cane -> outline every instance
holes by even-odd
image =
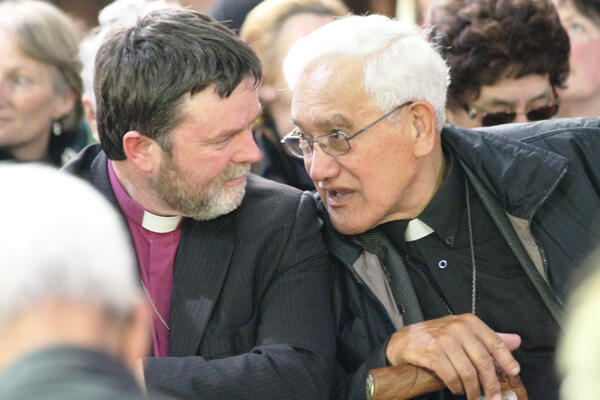
[[[411,399],[415,397],[443,389],[445,385],[434,373],[426,369],[409,364],[404,364],[400,366],[395,366],[372,369],[367,375],[366,384],[366,396],[367,400],[400,400]],[[519,377],[514,377],[508,378],[503,374],[499,374],[499,380],[501,385],[503,400],[528,400],[527,392]]]

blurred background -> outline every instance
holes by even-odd
[[[369,13],[377,13],[408,20],[419,24],[422,23],[422,10],[426,10],[431,0],[344,0],[344,2],[353,12],[358,14]],[[70,15],[76,22],[78,28],[82,33],[97,25],[97,15],[100,10],[113,0],[50,0],[49,2],[55,4]],[[209,14],[211,10],[220,0],[179,0],[178,3],[192,8],[203,13]]]

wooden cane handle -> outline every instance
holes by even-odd
[[[415,397],[443,389],[445,386],[441,380],[431,371],[409,364],[405,364],[400,366],[395,366],[373,369],[367,374],[366,389],[367,400],[402,400],[411,399]],[[518,377],[508,378],[499,375],[499,379],[503,393],[503,400],[528,400],[527,392],[521,381]]]

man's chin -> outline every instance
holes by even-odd
[[[241,187],[234,188],[234,193],[230,193],[226,198],[212,204],[210,206],[194,215],[189,215],[190,218],[199,221],[205,221],[212,220],[235,211],[242,203],[245,196],[245,184],[241,185]]]
[[[337,218],[330,213],[330,220],[332,224],[336,231],[344,235],[356,235],[364,232],[369,229],[359,224],[354,223],[344,218]]]

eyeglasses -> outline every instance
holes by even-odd
[[[481,117],[481,126],[491,126],[509,123],[513,122],[518,114],[514,111],[508,112],[497,112],[489,113],[464,104],[463,107],[469,117],[473,119],[480,115]],[[536,121],[548,119],[556,115],[559,109],[559,102],[555,95],[554,100],[549,104],[530,110],[525,113],[528,121]]]
[[[292,155],[303,159],[312,157],[314,144],[317,141],[321,150],[325,153],[333,157],[337,157],[346,154],[352,149],[349,141],[372,127],[396,111],[412,103],[412,100],[394,108],[390,111],[358,131],[349,136],[342,130],[336,130],[330,133],[314,137],[300,132],[298,128],[294,129],[283,138],[280,142],[286,145]]]

